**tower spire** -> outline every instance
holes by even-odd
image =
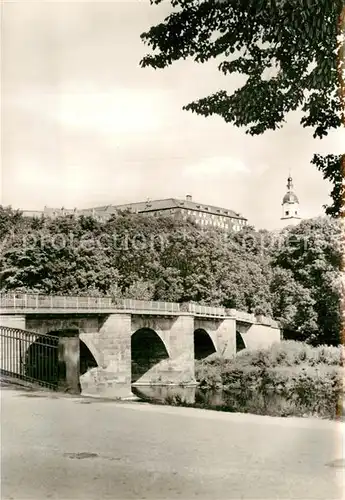
[[[287,187],[288,191],[292,191],[293,189],[293,182],[291,172],[291,168],[289,168],[289,172],[287,182],[288,180],[287,185]]]
[[[292,191],[293,189],[293,183],[292,179],[291,174],[289,174],[287,186],[288,191]]]
[[[296,223],[300,220],[299,211],[299,201],[296,195],[293,190],[293,182],[291,174],[291,170],[289,168],[289,173],[287,181],[287,191],[283,198],[282,203],[282,215],[281,219],[291,224]]]

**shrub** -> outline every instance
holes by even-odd
[[[311,415],[318,415],[333,418],[337,417],[337,409],[343,398],[344,394],[343,388],[344,372],[344,368],[324,365],[320,365],[317,367],[303,367],[300,371],[291,373],[292,382],[289,394],[289,399],[295,402],[297,406],[304,406]]]
[[[268,348],[251,351],[243,351],[233,359],[223,359],[215,358],[197,362],[196,377],[202,387],[207,388],[223,387],[231,398],[231,408],[242,408],[235,411],[249,411],[255,413],[290,415],[300,416],[305,415],[312,415],[327,418],[336,418],[339,406],[344,396],[344,387],[343,383],[345,372],[343,364],[344,354],[344,346],[334,347],[325,346],[313,347],[309,345],[292,341],[286,341]]]
[[[196,360],[195,365],[195,375],[196,379],[201,387],[210,388],[217,388],[222,386],[222,382],[221,371],[220,367],[212,364],[213,363],[207,364]]]
[[[293,341],[282,341],[284,342],[274,344],[268,348],[263,348],[251,351],[247,350],[241,351],[233,361],[242,365],[247,364],[255,366],[264,366],[268,367],[283,366],[294,366],[303,363],[313,366],[318,364],[337,365],[341,365],[345,356],[345,350],[343,345],[338,347],[322,345],[317,347],[313,347],[305,343]]]

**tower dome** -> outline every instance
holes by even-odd
[[[281,219],[291,224],[296,223],[300,220],[299,211],[299,201],[297,196],[293,190],[293,183],[291,175],[289,175],[287,185],[287,191],[283,198],[282,203],[282,215]]]
[[[282,203],[284,204],[287,203],[299,203],[298,197],[297,197],[295,193],[291,191],[292,192],[288,192],[284,195]]]

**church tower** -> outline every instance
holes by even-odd
[[[284,224],[288,225],[297,224],[299,223],[301,219],[299,211],[299,201],[296,195],[293,190],[293,184],[291,174],[288,178],[287,188],[287,192],[283,198],[282,203],[282,215],[281,220]]]

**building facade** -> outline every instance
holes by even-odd
[[[148,200],[144,202],[139,202],[120,205],[110,205],[85,209],[70,209],[60,208],[60,209],[45,207],[41,215],[48,217],[55,217],[63,215],[89,215],[95,217],[100,220],[108,220],[111,216],[122,212],[126,212],[155,217],[162,216],[169,216],[178,219],[187,220],[191,220],[202,228],[208,228],[212,227],[227,231],[240,231],[243,227],[247,225],[247,219],[240,214],[232,210],[220,207],[205,204],[193,201],[191,196],[188,194],[184,200],[173,198],[158,200]],[[29,213],[24,212],[24,215],[30,216]]]

